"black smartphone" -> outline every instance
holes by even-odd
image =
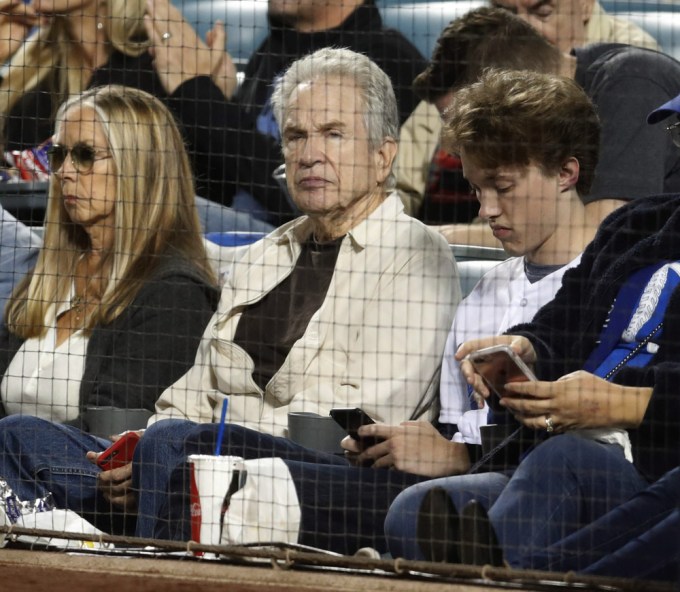
[[[505,409],[498,403],[505,394],[504,385],[511,382],[528,381],[535,381],[536,378],[531,370],[517,354],[508,345],[497,345],[470,353],[467,358],[484,381],[490,392],[487,402],[490,408],[496,411],[501,411]]]
[[[384,440],[383,438],[375,437],[361,437],[358,433],[359,426],[375,423],[373,419],[360,408],[335,408],[330,411],[331,417],[343,428],[348,435],[361,444],[361,448],[368,448]]]

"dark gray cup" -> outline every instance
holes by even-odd
[[[85,420],[88,424],[90,433],[96,436],[107,438],[113,435],[119,434],[128,430],[137,430],[146,428],[147,421],[154,414],[150,411],[145,409],[128,409],[102,406],[100,407],[87,407],[85,414]]]
[[[343,453],[340,441],[348,434],[329,416],[323,416],[309,412],[289,412],[288,417],[288,438],[294,442],[310,449],[328,453]]]

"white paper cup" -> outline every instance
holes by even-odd
[[[236,477],[238,486],[240,486],[244,472],[243,458],[235,456],[190,455],[188,459],[191,469],[191,524],[192,540],[204,544],[220,545],[220,540],[222,519],[224,512],[223,503],[237,471]]]

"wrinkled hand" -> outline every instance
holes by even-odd
[[[511,412],[518,420],[529,428],[537,430],[546,428],[546,418],[551,417],[555,432],[563,432],[571,429],[609,427],[629,428],[639,424],[643,417],[652,391],[650,388],[625,387],[607,381],[590,373],[581,370],[569,374],[554,382],[538,381],[509,383],[505,386],[507,393],[501,400],[500,404]]]
[[[0,0],[0,62],[5,62],[12,56],[23,43],[33,27],[39,23],[40,19],[36,13],[32,5],[26,4],[21,0]]]
[[[384,441],[364,450],[359,444],[348,437],[343,440],[342,444],[344,448],[354,455],[357,463],[362,464],[372,461],[374,469],[391,467],[409,473],[431,477],[461,474],[469,469],[470,463],[466,445],[452,442],[443,437],[429,422],[419,421],[408,421],[396,426],[381,424],[373,424],[361,426],[358,431],[361,437],[383,437]]]
[[[472,340],[462,343],[454,355],[455,359],[461,362],[461,371],[468,384],[472,387],[476,394],[480,395],[486,399],[490,395],[489,390],[482,378],[475,370],[471,363],[465,359],[467,355],[478,350],[492,346],[505,344],[510,346],[513,351],[527,364],[532,366],[536,361],[536,354],[532,344],[529,340],[522,336],[504,335]]]
[[[154,66],[166,91],[171,95],[182,83],[199,76],[211,76],[226,97],[228,92],[235,90],[236,78],[235,68],[224,48],[226,36],[222,23],[217,23],[209,35],[209,46],[200,39],[193,28],[184,18],[180,10],[166,0],[146,0],[147,13],[144,18],[145,27],[152,45],[149,51],[154,59]]]

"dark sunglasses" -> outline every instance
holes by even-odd
[[[77,143],[71,148],[58,144],[53,144],[47,151],[50,168],[52,172],[58,171],[63,165],[69,153],[71,161],[76,171],[82,174],[90,173],[96,161],[106,159],[111,157],[107,150],[98,149],[83,143]],[[97,155],[103,154],[102,157]]]
[[[680,149],[680,121],[679,121],[667,127],[666,130],[670,133],[673,144]]]

